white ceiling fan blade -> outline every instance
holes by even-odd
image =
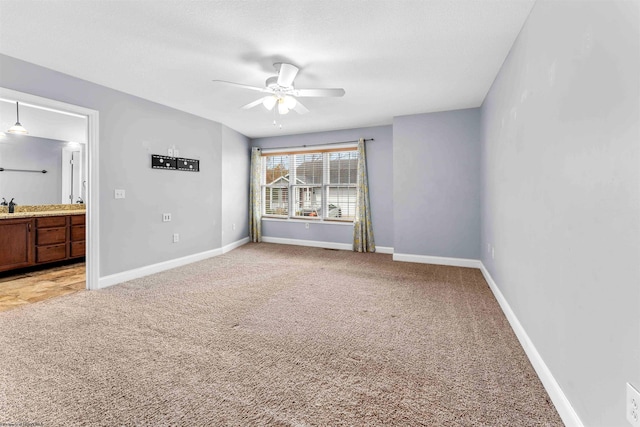
[[[280,63],[279,68],[277,84],[282,87],[291,87],[296,76],[299,70],[298,67],[291,64],[284,63]]]
[[[294,95],[300,97],[341,97],[345,95],[345,90],[341,88],[326,88],[324,89],[301,89],[295,90]]]
[[[256,91],[265,92],[271,92],[268,88],[252,86],[233,82],[221,80],[213,80],[211,81],[216,82],[223,83],[239,87]]]
[[[263,103],[263,102],[266,97],[263,97],[259,99],[243,106],[242,105],[241,109],[249,109],[259,105]]]
[[[305,114],[309,112],[309,111],[298,99],[293,109],[299,114]]]

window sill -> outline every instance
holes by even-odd
[[[318,219],[300,219],[269,217],[262,216],[261,219],[263,221],[284,222],[293,223],[314,223],[335,225],[344,226],[353,226],[354,223],[351,221],[346,221]]]

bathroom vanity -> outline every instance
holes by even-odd
[[[0,210],[0,272],[49,263],[84,257],[85,253],[85,211],[84,206],[70,205],[44,205],[47,207],[20,207],[21,211],[10,214]]]

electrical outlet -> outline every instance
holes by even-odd
[[[626,383],[626,417],[630,424],[635,427],[640,427],[640,392],[633,387],[630,383]]]
[[[174,150],[171,148],[170,147],[167,151],[167,153],[169,157],[173,157],[174,155]]]
[[[235,231],[236,229],[236,225],[234,222],[232,225],[232,230]]]
[[[491,256],[493,260],[495,258],[495,254],[494,251],[495,253],[494,249],[496,249],[492,247],[491,250]]]
[[[178,243],[179,241],[179,233],[174,233],[173,236],[173,243]]]
[[[117,199],[124,199],[125,197],[125,190],[123,189],[115,189],[114,192],[114,198]]]
[[[171,215],[171,213],[163,213],[162,221],[165,222],[170,222],[172,218]]]
[[[305,229],[309,229],[309,223],[305,223]]]
[[[174,149],[173,152],[174,157],[179,157],[179,151],[178,149]]]

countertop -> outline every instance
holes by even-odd
[[[56,211],[28,212],[18,212],[10,214],[8,213],[0,213],[0,219],[14,219],[19,218],[42,217],[52,216],[71,215],[83,215],[87,212],[76,210],[58,210]]]
[[[18,211],[13,213],[9,213],[0,211],[0,220],[5,219],[35,218],[38,217],[59,216],[72,215],[86,215],[86,209],[67,209],[69,208],[61,209],[56,209],[55,207],[51,209],[38,210]]]

